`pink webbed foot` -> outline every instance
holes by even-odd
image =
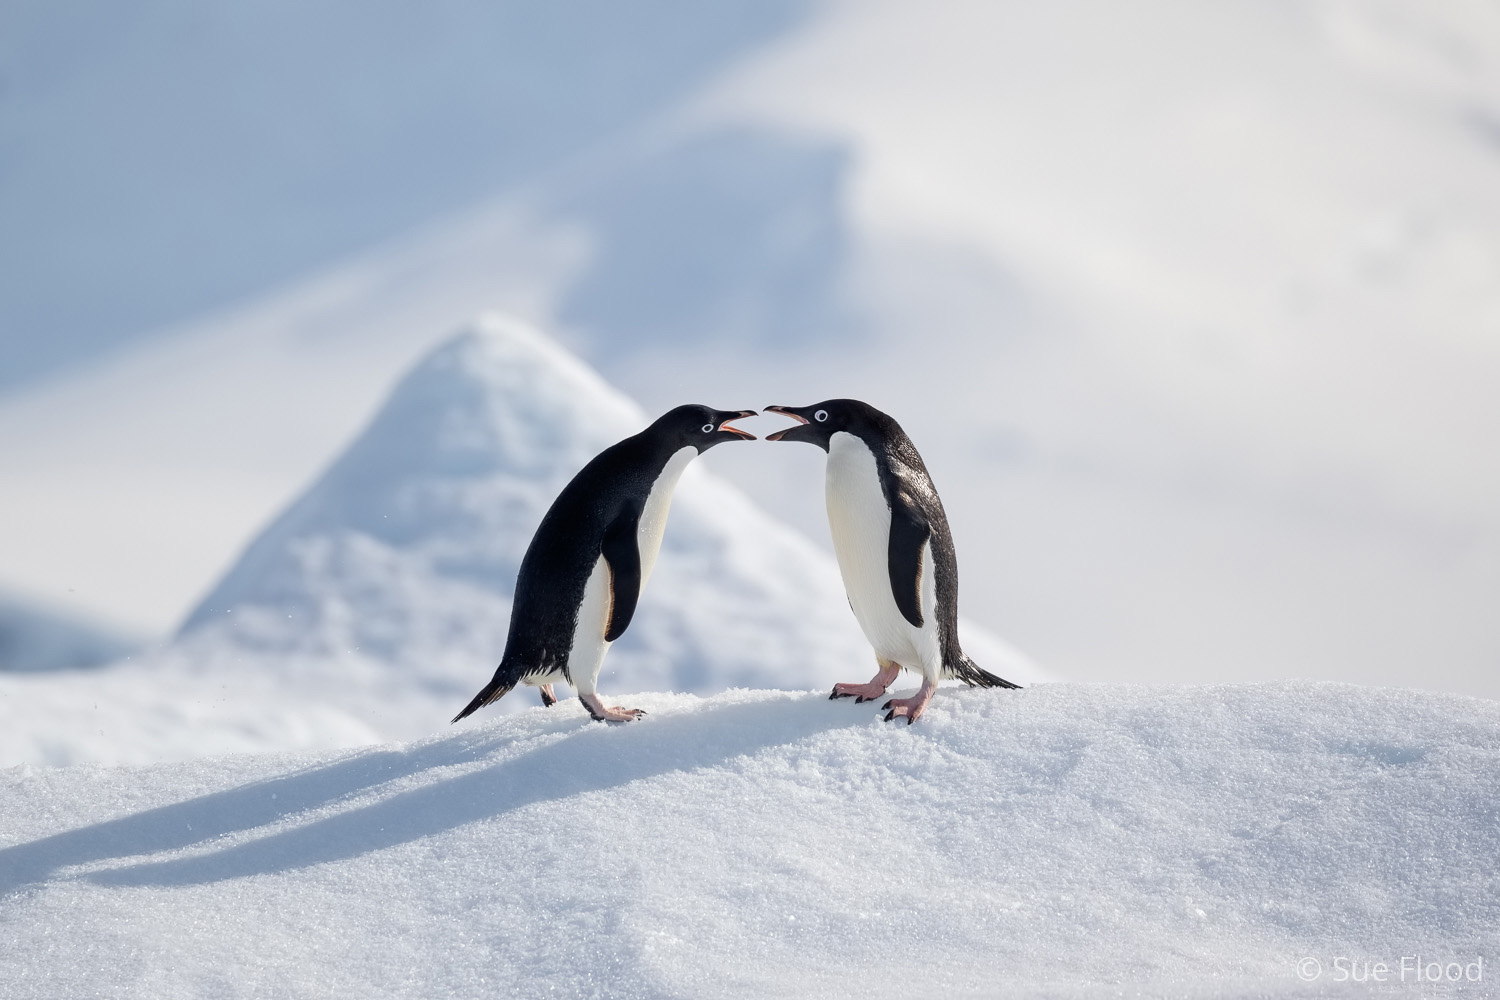
[[[901,669],[898,664],[881,662],[881,669],[871,681],[863,684],[853,683],[835,683],[830,696],[830,700],[853,696],[857,703],[872,700],[884,694]]]
[[[888,711],[883,721],[891,721],[898,717],[905,717],[910,725],[921,716],[931,699],[936,686],[925,680],[916,695],[910,698],[888,700],[881,708]]]
[[[597,694],[580,694],[579,699],[588,711],[592,719],[596,721],[625,722],[637,720],[646,714],[645,710],[605,706]]]
[[[857,703],[873,700],[884,694],[887,689],[887,685],[874,682],[860,684],[856,683],[835,683],[830,696],[830,700],[854,696]]]

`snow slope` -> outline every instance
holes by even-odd
[[[184,7],[159,0],[62,6],[42,0],[11,0],[0,10],[0,280],[0,388],[242,299],[544,175],[683,98],[745,53],[803,20],[805,0],[734,0],[708,5],[676,0],[650,0],[625,7],[603,0],[448,1],[434,9],[386,1],[309,5],[276,0],[241,6]]]
[[[1489,623],[1500,580],[1500,452],[1491,442],[1500,420],[1500,11],[1493,3],[1357,0],[1302,3],[1061,0],[1040,4],[956,0],[829,2],[811,24],[757,53],[700,98],[698,116],[837,137],[852,153],[840,200],[852,255],[848,292],[881,335],[851,364],[839,355],[819,373],[898,413],[938,478],[969,551],[980,554],[966,583],[993,626],[1073,677],[1197,681],[1208,663],[1223,681],[1299,675],[1500,695],[1500,634]],[[783,343],[710,368],[726,386],[775,377],[787,360]],[[654,357],[633,377],[608,374],[644,401]],[[805,527],[787,506],[752,490],[772,512]]]
[[[638,697],[652,715],[628,727],[591,724],[575,703],[533,710],[439,737],[348,752],[237,757],[149,767],[0,771],[0,982],[13,1000],[100,994],[169,997],[955,997],[1493,996],[1499,920],[1500,707],[1488,701],[1410,691],[1290,682],[1186,688],[1048,685],[1020,692],[945,690],[918,725],[884,725],[871,707],[776,691]],[[1420,954],[1425,963],[1483,963],[1481,982],[1339,985],[1338,959],[1398,964]]]

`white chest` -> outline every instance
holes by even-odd
[[[698,453],[696,448],[687,446],[673,454],[656,480],[646,501],[638,524],[637,543],[641,567],[641,585],[643,589],[651,573],[658,555],[665,528],[673,493],[682,473]]]
[[[576,624],[569,662],[573,685],[581,692],[592,692],[604,656],[610,644],[604,640],[613,606],[608,565],[602,554],[595,564],[587,581]],[[638,525],[636,542],[641,564],[640,586],[644,588],[658,555],[674,489],[684,469],[697,454],[696,448],[687,447],[674,454],[657,479],[644,506]]]
[[[878,655],[918,670],[936,651],[932,605],[930,556],[924,560],[924,626],[918,630],[905,620],[896,605],[889,576],[890,509],[882,490],[874,455],[861,439],[844,431],[832,434],[826,470],[825,497],[834,547],[849,603],[863,631]]]
[[[887,550],[891,516],[880,485],[875,457],[865,443],[856,436],[843,432],[832,434],[826,468],[825,499],[834,546],[851,602],[872,595],[882,587],[888,591]]]

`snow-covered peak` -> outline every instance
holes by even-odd
[[[536,521],[558,490],[595,452],[644,426],[640,410],[564,349],[519,322],[492,316],[481,319],[431,353],[400,381],[367,428],[321,478],[251,546],[242,560],[188,618],[182,631],[192,632],[246,605],[272,605],[296,616],[294,594],[311,574],[335,572],[327,539],[345,539],[344,558],[374,557],[364,541],[387,549],[423,553],[440,576],[477,570],[489,584],[508,588]],[[256,643],[274,638],[262,627]]]
[[[431,353],[400,381],[369,428],[335,466],[335,472],[387,483],[432,478],[470,478],[480,474],[504,473],[511,479],[531,478],[545,488],[560,474],[568,475],[606,446],[641,428],[647,422],[642,410],[564,348],[524,324],[500,315],[487,315]],[[379,534],[380,526],[371,521],[366,529]]]

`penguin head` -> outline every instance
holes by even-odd
[[[755,440],[754,435],[729,425],[734,420],[756,415],[756,410],[723,411],[696,404],[688,404],[674,408],[654,421],[648,430],[651,434],[665,438],[675,448],[694,446],[701,453],[719,443],[735,440]]]
[[[873,416],[880,412],[859,400],[845,399],[832,399],[802,407],[774,405],[765,407],[766,412],[777,412],[798,420],[796,425],[767,435],[767,441],[801,441],[816,445],[827,451],[831,437],[835,432],[842,431],[857,435],[873,425]]]

